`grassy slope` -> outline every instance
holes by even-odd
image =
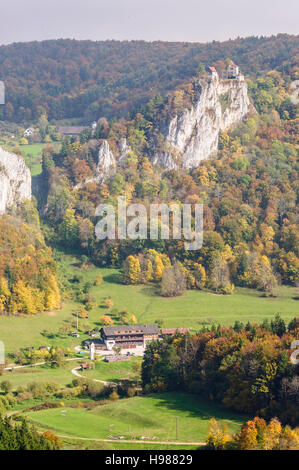
[[[48,144],[36,143],[38,144],[25,145],[21,145],[20,147],[24,153],[25,161],[27,166],[30,168],[32,176],[36,176],[42,172],[42,169],[41,158],[43,147]]]
[[[122,435],[126,438],[138,438],[145,436],[152,438],[156,436],[156,440],[165,440],[172,441],[176,440],[176,416],[178,420],[178,440],[186,442],[202,441],[205,439],[211,417],[226,423],[231,432],[236,432],[245,419],[238,415],[197,400],[195,396],[177,393],[166,393],[143,397],[135,397],[131,399],[123,399],[116,402],[105,404],[88,411],[82,408],[59,408],[26,413],[30,419],[43,428],[48,427],[60,434],[79,437],[96,438],[107,438],[111,435]]]
[[[18,145],[24,154],[24,158],[27,166],[31,171],[31,174],[33,177],[39,175],[42,171],[42,151],[45,146],[50,145],[57,149],[61,143],[53,142],[49,144],[42,143],[38,143],[26,145]],[[9,151],[13,151],[14,145],[7,145],[3,144],[4,148]]]
[[[40,382],[54,381],[61,385],[66,385],[71,383],[75,376],[71,374],[71,370],[81,364],[82,360],[67,361],[63,367],[56,368],[49,365],[37,366],[6,371],[0,377],[0,383],[4,380],[8,380],[12,383],[14,391],[19,386],[25,386],[32,382]],[[124,379],[129,380],[140,380],[140,372],[142,357],[132,358],[127,362],[107,363],[102,360],[96,363],[96,368],[82,372],[80,372],[83,376],[92,379],[116,382]],[[140,366],[136,372],[135,365],[137,364]]]
[[[134,368],[134,365],[139,365],[141,368],[142,359],[140,356],[135,358],[131,358],[130,361],[123,362],[109,363],[102,361],[97,362],[95,369],[88,370],[83,372],[84,376],[89,378],[102,380],[107,381],[117,382],[124,379],[129,380],[135,380],[139,375]]]
[[[25,368],[21,369],[16,369],[12,371],[6,371],[0,378],[0,383],[4,380],[8,380],[12,383],[14,391],[18,386],[26,386],[30,383],[35,382],[39,382],[39,383],[51,381],[55,382],[61,385],[65,385],[70,384],[75,377],[71,373],[71,369],[72,369],[79,365],[79,361],[67,361],[64,367],[54,368],[47,365],[43,366]]]
[[[91,327],[100,327],[100,317],[105,314],[109,314],[108,310],[101,307],[102,300],[110,296],[114,302],[114,306],[119,310],[127,309],[137,317],[139,323],[152,323],[158,319],[163,319],[165,327],[187,327],[196,330],[206,323],[218,322],[225,325],[232,325],[237,319],[245,322],[249,320],[259,322],[266,318],[272,319],[276,313],[280,313],[287,322],[295,316],[298,310],[298,301],[294,300],[295,294],[295,288],[284,286],[280,288],[280,296],[274,299],[261,297],[260,293],[254,290],[242,288],[237,288],[232,296],[225,296],[199,291],[186,291],[182,297],[169,299],[160,297],[157,293],[155,286],[126,286],[121,284],[118,270],[93,268],[83,271],[76,267],[76,259],[70,256],[64,256],[63,266],[66,277],[71,277],[75,274],[81,274],[83,278],[82,284],[89,281],[93,282],[97,274],[103,274],[104,281],[100,287],[92,287],[91,294],[96,300],[96,307],[90,312],[88,321]],[[52,333],[57,333],[64,320],[74,318],[79,306],[75,301],[67,301],[60,312],[45,313],[26,318],[18,317],[0,317],[0,338],[5,344],[7,352],[14,351],[21,347],[60,344],[64,346],[77,344],[87,336],[81,335],[80,340],[69,337],[65,338],[58,337],[46,338],[40,333],[45,329]]]

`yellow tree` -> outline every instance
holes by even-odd
[[[125,284],[138,284],[140,281],[141,272],[140,263],[138,257],[130,255],[126,259],[123,266],[123,280]]]
[[[242,426],[240,434],[238,436],[239,445],[241,450],[253,450],[257,449],[258,445],[257,436],[258,438],[258,431],[255,425],[254,421],[248,421],[247,423]]]
[[[206,441],[206,443],[209,448],[209,449],[216,450],[224,450],[226,447],[227,443],[231,441],[232,439],[229,433],[226,425],[221,425],[213,418],[212,418],[209,423],[209,428],[208,435]]]

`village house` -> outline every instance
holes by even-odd
[[[240,73],[239,67],[233,62],[231,60],[231,62],[227,67],[227,78],[230,79],[234,79],[239,77]]]
[[[63,135],[66,136],[73,137],[80,136],[80,134],[85,130],[90,128],[87,126],[60,126],[58,129],[58,133]]]
[[[92,338],[98,338],[100,335],[99,331],[89,330],[91,331],[87,331],[86,334],[90,336]]]
[[[139,347],[140,348],[146,348],[147,344],[154,340],[157,340],[159,337],[159,329],[157,325],[124,325],[120,326],[111,326],[103,327],[101,331],[102,339],[108,350],[112,350],[114,347],[118,347],[122,349],[127,349]]]
[[[31,136],[35,133],[35,129],[33,128],[27,128],[24,133],[25,138],[26,137],[30,137]]]
[[[94,345],[94,348],[96,352],[102,351],[106,349],[106,347],[104,343],[103,343],[101,339],[88,339],[83,342],[84,348],[89,350],[92,344]]]
[[[214,68],[216,67],[208,67],[207,69],[210,74],[212,78],[214,78],[218,77],[218,74],[216,69]]]

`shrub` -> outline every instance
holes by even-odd
[[[111,401],[116,401],[120,398],[117,392],[116,391],[112,391],[114,392],[110,393],[109,398]]]
[[[136,393],[136,389],[133,387],[129,387],[127,391],[127,394],[129,398],[130,398],[134,397]]]
[[[103,280],[103,279],[102,275],[97,275],[94,282],[94,286],[100,286],[102,284]]]
[[[8,393],[12,388],[12,383],[10,381],[6,380],[4,381],[2,381],[0,385],[1,390],[5,393]]]

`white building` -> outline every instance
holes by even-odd
[[[27,130],[26,128],[24,135],[26,136],[24,137],[29,137],[33,135],[35,131],[33,128],[29,128]]]

